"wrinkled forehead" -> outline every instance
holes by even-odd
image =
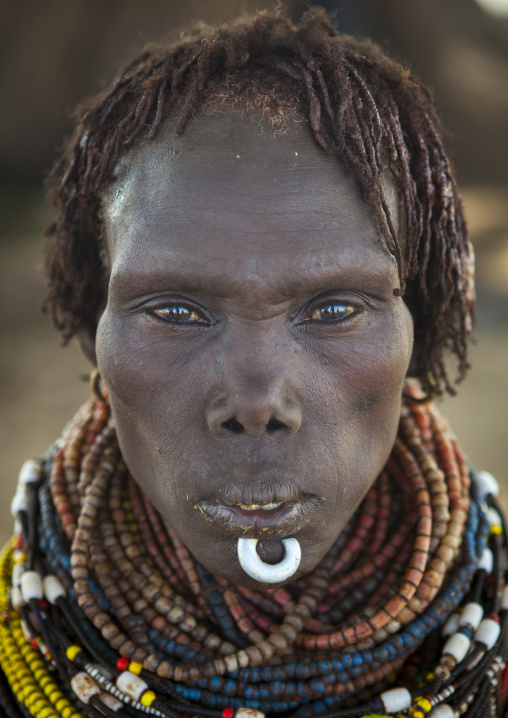
[[[176,114],[170,115],[154,140],[144,140],[120,159],[113,175],[116,195],[119,187],[140,185],[154,179],[161,181],[163,177],[171,183],[177,180],[181,183],[195,185],[202,177],[203,185],[220,174],[222,179],[230,179],[231,183],[245,185],[252,179],[263,178],[265,182],[274,184],[278,181],[290,178],[300,186],[317,183],[321,177],[323,184],[334,175],[346,175],[335,159],[327,157],[314,141],[306,121],[295,122],[287,121],[282,131],[274,130],[256,115],[236,110],[227,110],[223,112],[199,113],[189,123],[182,135],[176,136],[173,129],[176,122]],[[352,177],[347,177],[353,189],[356,183]]]
[[[174,215],[194,213],[202,221],[202,214],[245,206],[246,200],[260,212],[284,198],[285,212],[280,216],[281,230],[287,232],[301,223],[302,214],[306,214],[317,228],[330,212],[335,213],[337,221],[353,217],[361,231],[378,236],[373,230],[373,214],[362,198],[357,181],[336,157],[329,156],[315,142],[307,122],[297,117],[288,119],[282,128],[275,128],[253,113],[236,109],[221,111],[199,112],[179,137],[173,132],[177,114],[170,115],[154,140],[143,140],[119,160],[113,178],[103,198],[106,235],[109,251],[114,251],[116,238],[122,236],[122,232],[110,230],[123,221],[129,222],[150,204],[151,211],[160,207]],[[400,227],[400,208],[399,195],[395,181],[390,173],[386,173],[382,190],[395,226]]]

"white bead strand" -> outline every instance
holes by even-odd
[[[496,480],[489,471],[480,471],[473,475],[473,480],[480,500],[484,500],[489,495],[498,496],[499,492],[499,486]]]
[[[25,566],[24,562],[22,563],[15,563],[12,570],[12,587],[19,587],[21,584],[21,580],[22,576],[25,572]]]
[[[265,714],[258,710],[244,707],[240,707],[235,714],[235,718],[265,718]]]
[[[501,609],[504,610],[508,610],[508,584],[504,589],[502,594],[501,601]]]
[[[489,576],[492,572],[493,568],[493,555],[491,549],[487,548],[484,548],[477,566],[477,570],[484,569]]]
[[[453,635],[457,631],[460,626],[460,614],[456,612],[453,612],[443,626],[442,631],[442,636],[447,637]]]
[[[452,708],[447,704],[442,704],[435,707],[430,713],[428,718],[455,718],[456,715]]]
[[[460,626],[469,626],[475,632],[482,620],[484,613],[483,607],[478,602],[469,602],[464,608],[460,617]]]
[[[444,647],[441,655],[450,655],[458,664],[462,661],[468,653],[471,643],[470,639],[464,634],[460,632],[457,632],[449,638]]]
[[[23,598],[27,603],[32,599],[39,600],[43,598],[42,583],[39,574],[35,571],[25,571],[21,577],[20,587]]]
[[[14,610],[19,612],[20,610],[26,603],[24,600],[19,586],[13,586],[11,590],[11,600],[12,606]]]
[[[92,696],[100,694],[100,688],[88,674],[84,672],[79,672],[71,678],[71,686],[72,690],[81,702],[85,704],[89,703]]]
[[[127,670],[121,673],[116,680],[116,685],[119,690],[134,701],[139,701],[142,695],[148,688],[147,683],[138,676]]]
[[[40,461],[30,459],[30,460],[25,461],[20,470],[18,478],[18,485],[25,485],[33,483],[37,483],[41,477],[41,465]]]
[[[387,713],[395,713],[410,708],[412,701],[411,693],[405,688],[396,688],[383,692],[379,697],[384,709]]]
[[[11,513],[12,517],[16,519],[19,513],[28,511],[28,495],[26,490],[24,486],[19,486],[12,500],[10,508]]]
[[[106,691],[101,691],[99,694],[99,698],[105,706],[116,712],[124,707],[123,703],[112,695]]]
[[[501,628],[500,623],[492,619],[486,618],[480,624],[474,635],[474,640],[485,645],[488,650],[492,649],[499,637]]]
[[[502,519],[499,513],[496,509],[489,507],[486,512],[486,517],[489,522],[490,526],[497,526],[502,527]]]
[[[53,575],[47,575],[43,580],[43,590],[45,598],[53,605],[57,604],[58,599],[66,596],[65,590],[63,586],[57,577]]]

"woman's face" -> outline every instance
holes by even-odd
[[[282,557],[281,537],[297,537],[303,556],[295,578],[312,570],[329,549],[380,472],[390,452],[397,429],[403,383],[411,356],[413,329],[410,313],[396,290],[399,286],[396,262],[386,250],[353,180],[315,145],[307,127],[294,127],[276,137],[236,111],[210,116],[199,115],[179,139],[167,128],[152,142],[147,141],[126,155],[104,200],[105,232],[111,267],[107,305],[99,321],[96,344],[98,366],[109,394],[122,452],[129,469],[143,491],[205,568],[237,585],[261,587],[244,573],[237,558],[238,537],[259,537],[265,559],[274,562]],[[394,193],[389,199],[397,216]]]

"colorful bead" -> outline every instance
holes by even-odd
[[[119,700],[108,692],[106,691],[102,691],[98,694],[100,699],[105,706],[116,712],[122,709],[124,706],[123,702]]]
[[[13,518],[16,518],[20,513],[28,511],[28,495],[26,490],[24,486],[19,486],[11,502],[10,510]]]
[[[81,672],[74,675],[71,679],[70,684],[72,690],[81,702],[85,704],[89,703],[92,696],[100,694],[100,688],[87,673]]]
[[[481,555],[478,564],[476,568],[485,570],[488,575],[492,574],[493,564],[493,555],[491,549],[485,547]]]
[[[34,675],[39,669],[35,662],[72,661],[100,687],[99,699],[114,712],[124,705],[164,713],[164,706],[191,718],[193,704],[227,718],[277,712],[309,718],[329,713],[338,713],[352,701],[366,700],[354,715],[378,716],[389,709],[375,695],[406,705],[394,711],[416,718],[432,715],[461,686],[460,703],[467,706],[475,695],[474,671],[488,663],[487,678],[493,686],[501,670],[492,656],[458,669],[453,684],[437,693],[436,685],[453,670],[461,653],[457,647],[436,666],[441,644],[435,629],[442,625],[452,645],[469,642],[487,595],[498,589],[504,601],[504,580],[499,570],[504,546],[494,530],[488,543],[493,558],[488,587],[481,571],[474,576],[496,516],[468,495],[469,476],[465,459],[440,418],[429,407],[403,408],[398,438],[385,469],[330,552],[315,570],[286,589],[255,591],[234,587],[204,571],[143,495],[121,461],[106,403],[87,404],[45,466],[50,473],[37,488],[41,521],[38,552],[55,580],[54,608],[47,612],[38,601],[24,630],[19,622],[20,650],[33,652]],[[0,579],[0,597],[5,645],[9,645],[16,585],[25,569],[27,544],[22,532],[26,517],[16,523],[18,535],[4,561],[5,577]],[[59,702],[58,674],[52,669],[41,678],[47,691]],[[50,630],[56,654],[52,657],[40,636],[31,636],[34,626],[39,632]],[[84,649],[66,647],[63,624],[70,626]],[[12,687],[15,679],[0,645],[0,664]],[[66,620],[55,633],[51,623],[61,614]],[[63,703],[62,718],[74,718],[71,707]],[[21,567],[12,579],[13,550]],[[418,691],[396,688],[399,679]],[[476,599],[461,607],[469,591]],[[113,684],[115,666],[121,673]],[[487,646],[475,637],[475,647]],[[489,598],[491,611],[499,607]]]
[[[143,693],[148,690],[148,685],[138,676],[127,670],[119,675],[116,680],[116,685],[119,690],[127,696],[136,701],[139,701]]]
[[[49,603],[56,605],[60,598],[65,598],[66,594],[65,590],[63,586],[56,576],[52,575],[46,575],[43,580],[43,591],[46,598]]]
[[[508,586],[505,586],[503,590],[501,600],[501,609],[504,610],[508,610]]]
[[[235,718],[265,718],[265,714],[261,711],[250,708],[240,707],[235,714]]]
[[[409,691],[405,688],[395,688],[381,693],[380,700],[385,711],[389,713],[393,713],[406,710],[411,706],[412,699]]]
[[[413,700],[412,706],[407,715],[411,718],[425,718],[429,713],[432,709],[432,703],[427,699],[420,697]]]
[[[26,571],[21,575],[20,586],[22,595],[25,602],[28,602],[32,600],[39,600],[43,597],[42,584],[39,574],[35,571]]]
[[[435,707],[431,715],[431,718],[456,718],[456,714],[454,710],[447,704],[442,704]]]
[[[458,629],[461,624],[460,622],[461,618],[459,613],[453,612],[444,625],[442,631],[442,636],[447,637],[455,633]]]
[[[82,652],[82,650],[80,646],[74,644],[69,646],[68,647],[66,651],[66,655],[69,661],[74,662],[77,655]]]
[[[124,671],[128,669],[129,665],[130,662],[128,658],[124,657],[120,657],[117,661],[116,666],[119,671]]]
[[[156,695],[153,691],[147,690],[149,691],[145,691],[141,697],[140,702],[143,706],[148,707],[150,707],[152,704],[156,699]]]
[[[13,586],[11,592],[11,602],[12,606],[15,610],[19,612],[23,605],[27,605],[23,597],[19,586]]]
[[[487,650],[492,649],[496,643],[500,635],[501,627],[499,622],[490,618],[485,618],[480,624],[474,635],[475,641],[476,641],[485,645]]]
[[[443,649],[443,655],[451,655],[457,663],[461,662],[467,654],[471,645],[471,641],[467,636],[460,632],[457,632],[448,639]]]
[[[498,496],[499,492],[499,487],[498,483],[491,473],[484,471],[479,471],[472,474],[477,494],[480,500],[484,500],[488,496]]]
[[[18,484],[25,485],[36,483],[40,481],[41,475],[41,462],[36,460],[29,459],[23,463],[18,476]]]
[[[415,705],[419,707],[425,713],[429,713],[432,709],[432,703],[426,698],[422,696],[418,697],[413,701]]]
[[[483,606],[476,602],[469,602],[463,609],[459,622],[460,626],[470,626],[474,632],[479,626],[484,614]]]

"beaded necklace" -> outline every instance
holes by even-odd
[[[508,653],[508,590],[506,586],[506,533],[496,498],[498,486],[489,474],[471,470],[445,423],[429,405],[403,404],[398,435],[387,465],[328,554],[311,573],[281,588],[257,591],[231,586],[199,565],[128,474],[119,449],[108,403],[95,397],[83,406],[43,462],[26,462],[12,506],[16,534],[0,556],[0,702],[8,718],[31,716],[38,718],[125,718],[151,715],[166,718],[256,718],[276,713],[303,718],[342,718],[396,716],[444,718],[497,716],[506,695],[504,661]]]

